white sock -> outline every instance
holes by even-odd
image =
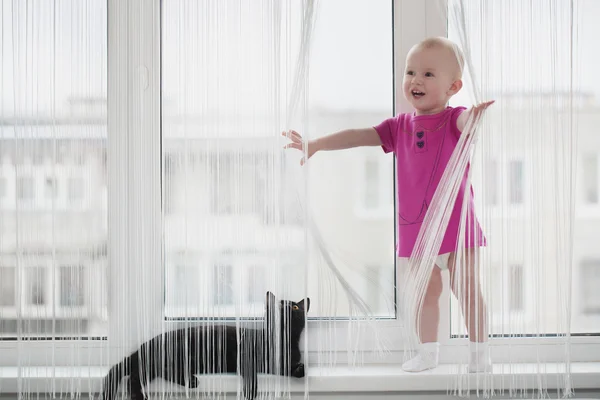
[[[406,362],[402,365],[402,369],[407,372],[419,372],[438,367],[439,359],[439,349],[440,345],[439,342],[431,342],[427,343],[421,344],[420,348],[416,356]]]
[[[469,371],[470,373],[487,372],[491,372],[491,360],[489,351],[488,342],[470,342],[469,346],[470,348]]]

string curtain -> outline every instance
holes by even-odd
[[[395,357],[382,327],[397,329],[406,358],[417,348],[414,314],[422,298],[444,230],[444,216],[455,202],[457,186],[466,172],[475,192],[475,210],[487,240],[475,260],[486,307],[483,314],[487,321],[491,354],[502,361],[484,374],[466,374],[466,358],[456,360],[440,373],[449,374],[448,391],[462,396],[474,388],[486,395],[558,392],[571,395],[570,358],[571,333],[593,332],[594,326],[580,326],[574,302],[574,272],[579,262],[592,254],[591,245],[573,246],[586,237],[577,217],[582,172],[587,173],[589,121],[599,115],[580,75],[590,68],[587,16],[594,6],[591,2],[554,0],[540,4],[467,0],[429,1],[428,6],[447,19],[448,35],[464,52],[464,87],[450,105],[469,105],[492,99],[497,102],[467,126],[427,215],[422,233],[410,261],[392,260],[382,270],[362,261],[361,250],[336,239],[339,234],[326,220],[328,195],[318,183],[328,173],[312,166],[299,167],[300,154],[283,151],[282,131],[297,129],[307,140],[330,133],[310,122],[319,117],[311,102],[312,52],[328,33],[318,25],[320,5],[315,1],[164,1],[152,14],[152,35],[160,40],[160,90],[150,85],[158,80],[135,63],[127,64],[149,44],[126,23],[128,39],[137,44],[113,61],[130,73],[126,76],[110,76],[107,2],[95,0],[40,2],[1,1],[1,153],[0,334],[22,354],[14,359],[19,383],[15,391],[28,397],[45,390],[31,383],[33,374],[48,373],[53,393],[105,393],[100,379],[116,364],[150,338],[182,327],[187,336],[164,341],[166,350],[185,344],[194,327],[234,326],[238,346],[255,351],[263,345],[241,340],[246,328],[267,329],[267,291],[280,300],[312,300],[303,322],[315,323],[299,340],[307,373],[326,376],[336,367],[388,362]],[[161,382],[144,389],[149,393],[215,395],[233,390],[243,395],[242,381],[218,373],[202,378],[198,390]],[[270,398],[291,393],[293,387],[310,394],[310,379],[260,377],[258,394]],[[453,299],[450,306],[450,333],[467,355],[468,338],[459,302]],[[290,339],[275,329],[273,343],[281,344],[265,365],[279,367],[289,359]],[[132,168],[128,171],[113,171],[112,136],[135,147],[121,150]],[[152,172],[140,167],[148,156],[134,146],[152,137],[152,152],[159,155]],[[522,343],[539,347],[537,364],[523,374]],[[192,358],[196,364],[224,363],[211,346]],[[151,176],[159,176],[159,196],[150,199],[139,195]],[[117,79],[131,96],[109,97],[110,79]],[[114,241],[131,244],[124,257],[115,257]],[[149,85],[158,101],[149,107],[142,98]],[[150,232],[160,244],[158,251],[139,238]],[[160,122],[150,133],[140,128],[149,117]],[[556,350],[546,357],[540,348],[549,337]],[[132,22],[141,2],[131,0],[128,10]],[[292,323],[292,315],[284,312],[276,327]],[[110,200],[116,191],[124,191],[122,205]],[[153,220],[144,221],[140,210],[153,209]],[[41,337],[47,351],[31,351]],[[458,252],[457,267],[468,262],[464,252]],[[465,216],[460,235],[473,228]],[[216,348],[225,344],[225,337],[216,333]],[[138,272],[152,276],[151,286]],[[111,122],[125,129],[113,133]],[[393,115],[394,110],[384,110],[383,119]],[[56,357],[65,348],[70,357]],[[124,312],[111,315],[116,306]]]

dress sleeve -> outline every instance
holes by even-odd
[[[374,128],[377,132],[380,138],[382,145],[382,147],[385,153],[393,152],[396,148],[397,136],[398,128],[402,115],[400,115],[387,119],[382,122],[378,125],[374,126]]]

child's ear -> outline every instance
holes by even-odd
[[[460,79],[453,82],[447,93],[449,96],[453,96],[454,95],[460,91],[463,85],[462,80],[461,81]]]

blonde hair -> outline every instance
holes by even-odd
[[[459,78],[462,78],[464,67],[464,55],[462,51],[458,45],[452,41],[444,37],[431,37],[422,41],[413,47],[414,48],[410,51],[417,50],[436,48],[440,48],[445,49],[451,52],[455,57],[458,67]]]

